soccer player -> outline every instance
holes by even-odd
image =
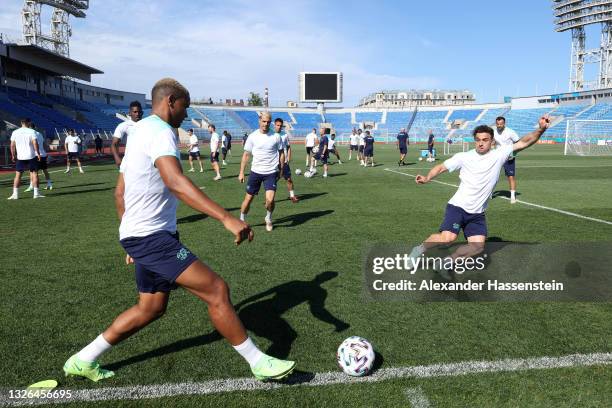
[[[117,126],[114,132],[111,144],[111,152],[117,166],[120,166],[121,162],[121,158],[119,154],[119,145],[120,143],[127,147],[127,140],[135,124],[143,118],[143,110],[139,101],[134,101],[130,103],[128,113],[128,119]]]
[[[431,128],[428,133],[428,156],[427,161],[430,162],[434,162],[435,160],[434,156],[433,155],[434,141],[435,137]]]
[[[375,139],[371,134],[369,130],[366,130],[364,139],[364,148],[363,152],[364,158],[364,167],[367,167],[368,163],[368,158],[370,159],[371,165],[374,168],[374,143]]]
[[[197,136],[194,133],[193,129],[189,129],[188,133],[189,135],[189,163],[190,167],[189,172],[194,172],[193,161],[196,158],[198,162],[200,167],[200,172],[203,173],[204,169],[200,155],[199,140]]]
[[[267,211],[265,218],[266,229],[269,233],[273,230],[272,213],[275,207],[275,195],[279,173],[279,163],[281,175],[284,170],[285,160],[280,137],[275,132],[270,130],[271,116],[270,112],[263,112],[259,118],[259,128],[250,134],[245,144],[238,178],[241,184],[245,182],[245,177],[244,173],[246,165],[252,155],[251,169],[247,183],[245,197],[241,206],[240,220],[244,221],[254,198],[258,193],[263,182],[265,193],[265,207]]]
[[[48,165],[47,161],[48,157],[47,151],[50,151],[48,140],[47,138],[43,137],[42,133],[35,129],[34,123],[32,123],[32,128],[35,132],[39,151],[40,155],[40,159],[38,162],[38,169],[43,171],[44,176],[45,174],[46,183],[45,190],[53,190],[52,180],[48,171]],[[33,184],[34,183],[30,182],[30,186],[24,191],[29,191],[33,190]],[[38,177],[39,183],[40,185],[40,177]]]
[[[317,143],[317,139],[316,130],[317,129],[313,128],[311,133],[307,134],[305,138],[306,156],[306,162],[305,166],[307,166],[311,163],[313,146],[314,147]]]
[[[282,177],[286,180],[289,193],[289,197],[292,203],[297,203],[300,199],[295,195],[294,188],[294,184],[291,175],[291,169],[289,163],[291,159],[291,148],[289,138],[287,133],[283,131],[283,119],[277,117],[274,122],[274,131],[280,138],[281,143],[281,147],[279,151],[279,157],[284,155],[285,161],[282,172]]]
[[[496,118],[496,126],[494,129],[494,135],[495,143],[500,146],[511,145],[519,140],[517,133],[512,129],[505,126],[506,121],[504,117],[500,116]],[[508,159],[504,164],[504,171],[507,178],[508,178],[510,190],[510,200],[511,204],[516,203],[516,181],[515,176],[516,172],[515,165],[515,155],[513,153],[509,155]]]
[[[38,183],[38,163],[41,157],[35,131],[31,128],[32,124],[30,118],[25,118],[21,120],[21,127],[13,131],[11,135],[10,142],[11,160],[16,163],[16,171],[13,186],[13,194],[7,199],[12,200],[17,200],[22,173],[27,169],[29,170],[31,183],[33,187],[33,198],[44,198],[39,194]]]
[[[221,148],[222,156],[222,162],[224,166],[227,165],[226,161],[226,157],[229,152],[231,156],[231,134],[226,130],[223,131],[222,140],[222,150]]]
[[[210,157],[211,165],[213,169],[216,173],[216,175],[213,180],[217,181],[222,179],[220,172],[219,159],[220,142],[220,138],[217,132],[216,133],[216,128],[214,124],[209,124],[208,129],[210,133]]]
[[[342,164],[339,154],[339,152],[337,148],[336,147],[336,140],[335,142],[336,134],[334,133],[332,133],[330,137],[329,144],[329,152],[334,154],[336,156],[338,160],[338,164]]]
[[[167,78],[157,82],[152,91],[152,115],[139,122],[130,136],[126,153],[120,169],[115,196],[116,207],[120,220],[120,242],[126,251],[126,264],[134,263],[139,297],[137,304],[120,314],[107,329],[88,345],[67,360],[63,368],[66,375],[86,377],[96,382],[113,376],[114,372],[100,368],[97,360],[103,353],[142,329],[165,313],[171,290],[181,286],[207,304],[210,318],[215,328],[249,364],[256,378],[263,380],[285,378],[296,367],[294,362],[280,360],[262,353],[248,336],[231,303],[228,286],[224,280],[186,248],[179,240],[177,230],[176,211],[179,200],[222,223],[227,230],[235,236],[234,244],[253,240],[253,232],[247,224],[237,219],[208,197],[182,173],[179,150],[173,128],[177,128],[187,116],[186,112],[190,99],[188,91],[177,81]]]
[[[358,159],[360,160],[360,164],[364,166],[365,166],[364,155],[364,150],[365,144],[364,139],[365,135],[362,130],[363,129],[358,129],[357,133],[359,146],[358,147]]]
[[[397,137],[397,145],[400,152],[400,158],[398,162],[398,166],[406,166],[405,159],[409,142],[408,139],[408,134],[404,128],[402,128],[398,134]]]
[[[353,151],[357,152],[358,150],[359,137],[357,134],[356,130],[353,128],[352,132],[349,138],[349,161],[351,160]],[[359,155],[358,152],[357,155]]]
[[[456,240],[461,229],[469,244],[474,244],[468,251],[476,251],[476,253],[468,253],[460,247],[451,257],[472,256],[481,251],[488,235],[485,212],[490,195],[498,180],[500,171],[510,154],[528,148],[537,142],[549,126],[549,116],[544,116],[539,119],[538,129],[526,135],[513,144],[507,144],[493,150],[491,148],[494,138],[494,131],[488,126],[482,125],[475,128],[473,134],[476,146],[473,150],[456,154],[442,163],[433,167],[429,172],[427,176],[417,175],[415,180],[417,184],[426,184],[442,173],[460,170],[459,177],[461,181],[457,191],[447,204],[444,219],[437,233],[431,235],[420,245],[414,248],[410,255],[410,259],[416,259],[428,249],[437,245],[451,243]]]
[[[99,132],[94,139],[95,145],[96,157],[102,157],[103,153],[103,141],[101,138]]]
[[[79,173],[84,173],[81,164],[79,156],[79,146],[83,143],[80,137],[75,134],[75,130],[71,129],[68,131],[68,135],[65,139],[64,147],[66,155],[67,168],[64,173],[69,173],[71,169],[71,160],[75,159],[79,169]]]
[[[320,136],[319,140],[318,151],[316,155],[311,158],[311,163],[310,172],[315,174],[316,170],[315,168],[317,160],[320,160],[323,165],[324,172],[322,177],[327,178],[328,174],[328,170],[329,148],[329,139],[327,135],[329,129],[321,127],[320,130]]]

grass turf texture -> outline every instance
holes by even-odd
[[[273,233],[264,230],[263,194],[255,199],[247,221],[255,227],[255,242],[235,247],[229,234],[217,223],[181,204],[177,213],[182,242],[229,282],[235,305],[252,296],[257,298],[239,309],[258,346],[278,356],[297,360],[300,371],[319,372],[336,370],[336,346],[351,334],[368,338],[383,358],[384,367],[612,351],[612,305],[583,303],[444,303],[370,302],[363,293],[362,254],[368,243],[418,242],[437,229],[454,188],[438,184],[416,186],[412,178],[382,170],[388,168],[412,174],[425,174],[432,164],[416,161],[416,149],[410,148],[408,166],[397,169],[397,151],[391,146],[376,146],[376,168],[362,168],[356,161],[330,166],[330,178],[295,177],[297,194],[304,198],[298,205],[290,203],[284,181],[279,181]],[[99,383],[63,378],[62,365],[67,358],[97,336],[117,314],[134,304],[137,298],[132,267],[125,267],[123,251],[118,242],[118,224],[112,195],[117,173],[110,163],[87,166],[85,174],[52,173],[55,189],[42,200],[31,200],[31,193],[21,193],[18,201],[4,203],[0,210],[4,240],[2,251],[5,292],[0,301],[0,387],[22,388],[41,378],[61,377],[60,387],[70,389],[193,381],[250,376],[248,366],[229,345],[214,335],[203,303],[182,289],[173,292],[166,316],[102,356],[102,366],[116,370],[116,378]],[[404,388],[419,385],[434,404],[453,406],[593,405],[610,400],[610,366],[417,380],[397,380],[367,385],[346,385],[195,397],[172,397],[172,404],[238,405],[250,402],[276,404],[312,402],[322,405],[346,404],[346,391],[375,404],[394,405],[405,403]],[[608,158],[562,157],[562,147],[540,145],[518,155],[517,168],[519,199],[612,222],[612,161]],[[490,203],[487,215],[490,236],[517,242],[611,241],[612,226],[496,199]],[[214,182],[208,161],[206,173],[186,173],[209,195],[238,216],[245,189],[237,180],[240,150],[237,145],[220,182]],[[303,168],[303,146],[296,146],[291,169]],[[10,176],[3,176],[0,185],[7,198],[11,193]],[[458,184],[457,174],[444,174],[437,180]],[[326,270],[331,278],[319,285],[312,280]],[[503,171],[497,190],[508,190]],[[139,401],[122,401],[120,406],[137,406]],[[147,402],[162,407],[165,400]]]

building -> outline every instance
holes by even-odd
[[[366,108],[397,108],[421,106],[449,106],[471,104],[475,103],[475,96],[471,91],[467,90],[384,90],[370,94],[361,100],[358,106]]]

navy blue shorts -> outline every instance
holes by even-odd
[[[79,159],[79,152],[69,152],[68,155],[68,159]]]
[[[315,157],[315,159],[321,161],[322,164],[327,164],[328,162],[329,155],[329,151],[328,149],[324,155],[318,154]]]
[[[180,242],[178,232],[174,234],[167,231],[161,231],[145,237],[132,237],[119,241],[129,255],[134,259],[137,285],[138,291],[145,293],[168,292],[178,287],[174,280],[198,258]]]
[[[428,145],[428,149],[429,153],[433,154],[433,147],[434,149],[433,145]]]
[[[37,158],[32,158],[34,159],[24,160],[17,160],[16,165],[16,171],[19,172],[32,171],[30,172],[37,171],[38,169],[38,162]]]
[[[503,166],[504,168],[505,174],[507,177],[511,176],[515,176],[515,160],[514,158],[506,161]]]
[[[352,151],[356,151],[358,150],[358,146],[356,145],[350,145],[350,150]]]
[[[196,159],[200,158],[200,153],[199,151],[197,152],[189,152],[189,154],[192,159]]]
[[[364,151],[364,147],[363,145],[359,145],[358,148],[358,152],[362,153]]]
[[[47,156],[43,157],[41,155],[41,158],[39,162],[37,163],[38,165],[38,169],[41,170],[47,170],[48,166],[47,160]]]
[[[217,152],[215,153],[211,153],[210,156],[210,161],[211,163],[218,162],[219,160],[219,153]]]
[[[311,155],[313,147],[306,146],[306,151],[308,155]]]
[[[265,175],[260,174],[253,172],[251,172],[248,179],[246,188],[246,192],[251,195],[257,195],[263,182],[265,191],[276,191],[277,187],[276,183],[277,181],[277,172]]]
[[[400,154],[407,154],[407,147],[403,146],[404,147],[400,146],[399,148]]]
[[[460,229],[463,229],[465,239],[469,238],[468,237],[480,235],[487,236],[487,227],[485,213],[473,214],[468,213],[461,208],[447,203],[444,219],[440,227],[439,231],[449,231],[458,235]]]
[[[290,167],[288,163],[285,163],[285,164],[283,167],[282,177],[286,180],[289,180],[291,177],[291,171]]]
[[[224,156],[227,155],[228,149],[226,148],[222,148],[222,153]]]
[[[367,157],[373,157],[374,153],[374,149],[372,148],[368,148],[364,149],[364,156]]]

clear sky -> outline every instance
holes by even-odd
[[[478,102],[499,102],[505,96],[523,96],[567,91],[570,55],[570,33],[555,33],[550,0],[492,0],[442,1],[380,0],[376,1],[276,0],[173,1],[169,0],[91,0],[86,19],[72,19],[71,57],[106,72],[95,77],[92,84],[122,90],[148,93],[156,79],[166,76],[175,77],[189,88],[193,97],[246,98],[249,91],[262,92],[268,86],[272,103],[281,106],[288,100],[297,100],[297,72],[305,70],[344,72],[344,106],[353,106],[366,94],[383,89],[413,88],[468,89],[475,92]],[[14,40],[21,40],[21,0],[2,0],[0,11],[0,30]],[[598,46],[599,35],[597,26],[587,30],[587,47]],[[48,30],[49,6],[42,22]]]

